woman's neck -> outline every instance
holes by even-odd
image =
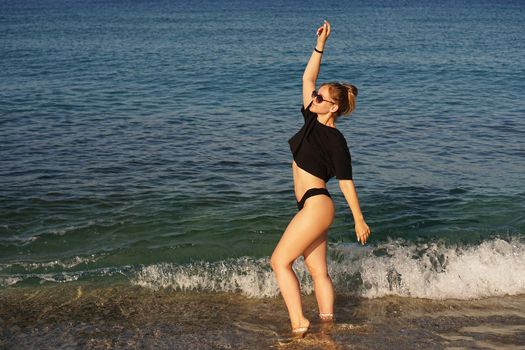
[[[318,114],[318,121],[323,124],[327,126],[335,128],[335,124],[333,115],[332,114],[328,114],[322,115]]]

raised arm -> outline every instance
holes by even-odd
[[[316,82],[320,69],[322,54],[314,50],[308,62],[304,72],[302,80],[303,82],[303,104],[305,108],[307,107],[310,102],[312,98],[312,91],[316,89]],[[331,27],[329,22],[325,20],[323,26],[319,27],[317,31],[317,39],[316,50],[323,52],[325,44],[330,34]]]

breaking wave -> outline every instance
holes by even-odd
[[[374,246],[360,246],[356,244],[336,244],[329,247],[329,270],[337,293],[369,298],[377,298],[390,295],[434,299],[475,299],[494,296],[525,294],[525,244],[515,237],[509,240],[497,238],[472,246],[450,245],[441,242],[425,243],[415,243],[399,239],[390,241]],[[240,292],[247,296],[258,298],[278,296],[279,290],[267,258],[256,258],[244,257],[214,262],[197,262],[181,265],[165,263],[141,267],[132,280],[134,284],[154,289],[165,288],[187,291]],[[295,262],[293,267],[300,279],[303,292],[309,294],[313,292],[313,284],[301,258]]]

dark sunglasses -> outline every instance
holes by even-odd
[[[317,91],[314,90],[312,93],[312,98],[315,99],[316,103],[320,104],[324,101],[334,104],[336,104],[335,102],[324,99],[323,96],[318,94]]]

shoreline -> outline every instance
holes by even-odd
[[[238,293],[177,292],[167,289],[155,291],[125,283],[111,285],[72,283],[49,286],[7,288],[0,291],[0,347],[4,349],[53,348],[59,347],[96,349],[132,347],[170,349],[366,349],[405,349],[419,347],[442,349],[449,347],[514,349],[525,343],[525,295],[498,297],[475,300],[435,300],[395,297],[368,299],[337,295],[336,300],[336,323],[332,325],[321,324],[316,317],[316,304],[314,295],[304,295],[303,303],[306,316],[312,321],[311,331],[302,339],[290,339],[288,317],[281,297],[256,299],[245,297]]]

